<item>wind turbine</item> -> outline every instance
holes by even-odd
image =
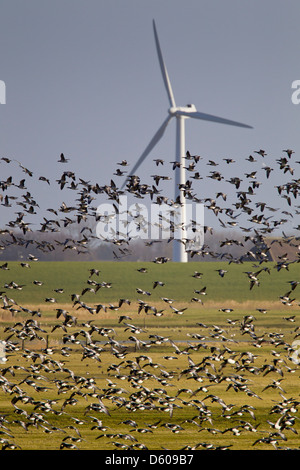
[[[134,175],[135,172],[162,137],[171,119],[174,117],[176,118],[176,163],[178,163],[175,169],[175,201],[179,201],[180,207],[180,217],[179,226],[181,227],[179,239],[174,239],[173,243],[173,261],[178,262],[188,262],[188,255],[185,248],[186,236],[186,204],[184,192],[181,188],[183,188],[186,182],[185,171],[185,119],[192,118],[219,123],[246,128],[252,128],[252,126],[197,111],[195,105],[191,104],[183,107],[177,107],[175,101],[167,69],[162,54],[156,28],[155,21],[153,20],[154,35],[159,62],[164,83],[168,96],[170,107],[168,110],[168,115],[130,172],[130,175]]]

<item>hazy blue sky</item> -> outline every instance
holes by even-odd
[[[32,170],[36,177],[43,175],[55,181],[66,168],[57,163],[61,151],[70,159],[69,166],[80,177],[103,184],[109,181],[119,162],[124,158],[133,165],[167,115],[168,101],[160,71],[155,47],[152,24],[154,18],[177,104],[195,103],[197,110],[250,124],[255,128],[250,130],[192,120],[186,122],[186,146],[190,152],[221,161],[226,156],[236,160],[235,172],[247,172],[245,158],[255,150],[262,148],[268,152],[267,163],[276,168],[275,160],[282,156],[282,150],[289,147],[295,150],[296,159],[300,160],[300,106],[292,103],[292,82],[300,78],[300,2],[296,0],[156,0],[2,0],[0,10],[0,79],[6,83],[6,105],[0,105],[0,157],[15,158]],[[174,160],[175,142],[175,123],[171,122],[162,140],[138,172],[151,184],[151,174],[157,172],[153,158],[162,158],[167,162]],[[55,196],[40,181],[35,187],[41,199],[45,198],[48,208]],[[198,184],[200,194],[205,195],[212,181],[206,178]],[[274,186],[283,177],[274,171]],[[160,172],[167,175],[171,168],[166,166]],[[0,168],[3,177],[6,167],[2,162]],[[208,172],[209,168],[199,166],[198,170]]]

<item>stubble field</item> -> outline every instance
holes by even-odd
[[[299,263],[290,263],[288,269],[277,270],[274,263],[253,264],[199,263],[157,265],[153,263],[99,262],[33,262],[26,268],[18,262],[10,262],[0,270],[0,280],[2,303],[0,314],[0,339],[6,342],[6,362],[1,364],[0,417],[2,447],[10,448],[55,450],[59,449],[154,450],[250,449],[299,448],[299,370],[297,355],[299,301],[296,286],[290,282],[299,280]],[[255,273],[259,281],[250,289],[250,273]],[[227,271],[222,278],[219,273],[219,268]]]

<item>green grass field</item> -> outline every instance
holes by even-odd
[[[297,339],[299,323],[299,299],[297,289],[291,291],[290,281],[299,281],[299,262],[277,272],[272,262],[256,267],[250,264],[209,263],[167,264],[112,262],[30,262],[30,268],[22,268],[18,262],[8,262],[8,270],[0,270],[0,288],[3,303],[0,313],[0,339],[8,341],[7,362],[1,365],[0,413],[1,441],[4,448],[16,445],[23,449],[51,449],[68,448],[117,450],[128,449],[171,450],[228,447],[232,449],[250,449],[299,448],[299,366],[292,358],[297,351],[290,346]],[[250,289],[248,273],[265,269],[258,274],[259,284]],[[96,293],[82,291],[87,288],[95,288],[91,280],[102,284]],[[279,298],[290,292],[291,306],[284,304]],[[70,297],[76,293],[83,304],[74,304]],[[106,307],[97,313],[88,309],[100,304]],[[70,317],[57,316],[57,309],[65,309]],[[139,309],[141,299],[149,306],[149,310]],[[118,306],[120,299],[129,299],[118,309],[108,308]],[[99,276],[89,274],[92,268],[100,270]],[[194,293],[206,286],[206,295]],[[193,277],[194,271],[202,273],[200,280]],[[228,271],[222,279],[217,269]],[[153,288],[155,280],[165,284]],[[172,304],[166,303],[162,298],[174,299]],[[53,303],[45,300],[53,297],[57,301]],[[202,302],[194,302],[192,298],[201,298]],[[183,312],[177,314],[170,305]],[[120,316],[130,317],[120,321]],[[43,285],[35,285],[37,279]],[[146,273],[138,272],[145,267]]]
[[[30,268],[22,268],[18,262],[8,262],[9,271],[0,271],[0,289],[7,283],[13,281],[24,286],[21,291],[13,290],[14,298],[35,304],[43,302],[46,297],[53,296],[61,303],[69,303],[71,294],[76,293],[81,293],[84,288],[91,287],[87,282],[90,278],[97,282],[111,283],[111,288],[102,288],[98,291],[97,296],[87,293],[86,297],[89,301],[98,300],[106,302],[116,301],[120,298],[139,299],[140,295],[136,292],[137,288],[151,292],[151,300],[158,301],[162,297],[174,298],[181,302],[189,302],[195,295],[194,290],[207,286],[207,299],[213,302],[231,300],[238,302],[253,301],[278,301],[279,295],[283,295],[291,289],[288,282],[299,275],[299,264],[290,264],[288,270],[283,269],[277,272],[273,263],[265,263],[254,268],[252,262],[246,262],[242,264],[214,263],[167,263],[160,265],[150,262],[48,262],[30,262]],[[249,289],[250,283],[246,272],[256,272],[267,267],[269,271],[262,271],[259,276],[260,285]],[[100,271],[99,276],[90,276],[90,268],[95,268]],[[222,279],[219,275],[217,269],[223,269],[228,271]],[[159,286],[153,289],[153,281],[160,281],[164,283],[163,287]],[[201,279],[195,279],[193,275],[195,271],[202,273]],[[64,288],[64,294],[56,294],[54,289]],[[33,285],[34,280],[42,281],[44,285],[40,286]],[[148,271],[144,273],[138,272],[139,268],[144,268]]]

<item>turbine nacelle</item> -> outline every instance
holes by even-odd
[[[197,111],[195,105],[193,104],[188,104],[187,106],[181,107],[176,107],[174,106],[170,107],[168,111],[171,116],[182,115],[182,113],[188,113],[195,112]],[[186,117],[188,117],[187,115]]]

